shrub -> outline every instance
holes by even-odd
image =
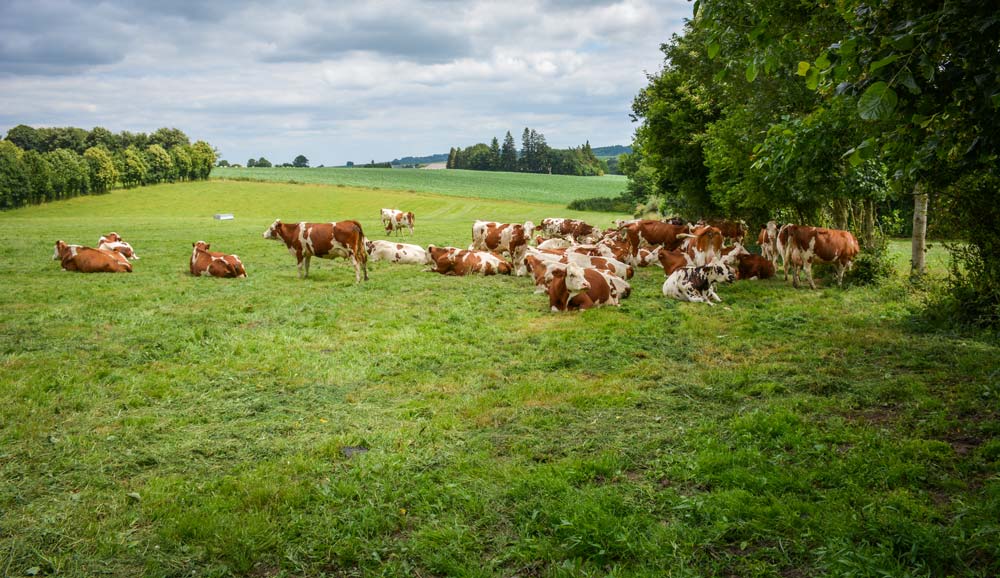
[[[855,285],[878,285],[883,281],[892,277],[895,273],[895,268],[889,255],[887,239],[877,235],[870,246],[863,247],[861,252],[853,262],[852,268],[845,277],[848,282]]]
[[[567,208],[571,210],[622,213],[631,213],[633,209],[632,203],[621,196],[616,198],[604,197],[598,197],[574,200],[568,204]]]

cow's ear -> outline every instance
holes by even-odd
[[[192,247],[195,247],[196,245],[196,243],[192,243]]]

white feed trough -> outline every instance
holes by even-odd
[[[234,219],[234,215],[229,213],[222,213],[218,214],[215,214],[214,217],[215,220],[232,220]]]

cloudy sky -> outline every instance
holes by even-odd
[[[551,146],[629,144],[634,127],[628,117],[631,99],[663,61],[658,47],[682,26],[692,7],[687,0],[536,0],[480,1],[442,0],[234,2],[219,0],[84,1],[80,0],[0,0],[0,135],[15,125],[92,127],[149,132],[161,126],[181,128],[191,137],[208,141],[233,163],[264,155],[273,162],[291,161],[296,154],[305,154],[314,166],[446,152],[450,146],[467,146],[511,131],[517,141],[525,125],[543,132]]]

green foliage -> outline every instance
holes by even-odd
[[[93,192],[98,193],[104,193],[110,191],[115,185],[118,180],[119,176],[118,172],[114,164],[112,156],[107,150],[100,146],[94,146],[84,151],[84,157],[88,164],[90,171],[90,181]]]
[[[199,140],[192,145],[189,154],[191,161],[191,167],[190,178],[193,179],[203,180],[208,179],[215,164],[217,156],[214,150],[209,144],[204,141]],[[262,158],[258,162],[257,166],[267,166],[260,163],[267,160]]]
[[[852,263],[852,268],[845,276],[846,281],[851,285],[878,285],[895,276],[895,265],[889,252],[887,238],[878,235],[872,243],[863,247],[860,253]]]
[[[507,130],[501,150],[499,171],[513,172],[517,170],[518,155],[514,139],[509,131]]]
[[[22,159],[28,180],[28,194],[27,203],[36,204],[54,199],[55,192],[52,183],[52,171],[51,166],[43,154],[35,150],[29,150],[24,152]]]
[[[293,166],[297,168],[309,168],[309,160],[303,155],[297,155],[293,161]]]
[[[261,157],[255,161],[253,165],[254,167],[268,168],[272,166],[272,163],[264,157]],[[248,162],[248,166],[250,166],[249,164]]]
[[[121,177],[122,183],[125,188],[130,188],[135,187],[147,182],[147,177],[148,167],[144,156],[140,150],[133,146],[130,146],[123,151],[123,168],[121,172]]]
[[[45,157],[51,168],[51,184],[56,199],[65,199],[88,194],[90,190],[90,168],[88,163],[83,157],[68,149],[58,149],[45,154]]]
[[[588,142],[579,147],[564,149],[551,149],[546,143],[544,135],[526,127],[522,135],[522,149],[519,157],[511,134],[507,130],[502,147],[496,136],[492,139],[490,145],[479,143],[467,148],[451,148],[446,168],[488,171],[514,171],[582,176],[599,176],[607,173],[607,165],[595,155]]]
[[[174,128],[159,128],[149,136],[149,146],[157,145],[167,150],[177,147],[183,147],[190,146],[190,141],[187,135],[181,130]]]
[[[147,168],[143,184],[155,184],[163,182],[172,182],[176,176],[176,171],[171,156],[163,147],[158,144],[151,144],[145,151],[145,162]]]
[[[582,211],[590,211],[620,213],[631,213],[636,205],[627,196],[620,196],[615,198],[605,197],[596,197],[574,200],[567,205],[567,209]]]
[[[190,152],[191,148],[185,145],[179,145],[168,150],[174,166],[177,179],[182,181],[197,178],[193,171],[193,166]],[[226,162],[227,167],[229,162],[224,161],[220,161],[220,167],[222,162]]]
[[[24,152],[8,140],[0,141],[0,208],[9,209],[21,206],[27,202],[27,193],[29,189],[28,175],[22,159]]]
[[[5,139],[24,151],[37,151],[42,150],[42,144],[41,137],[35,128],[21,124],[9,129]]]

